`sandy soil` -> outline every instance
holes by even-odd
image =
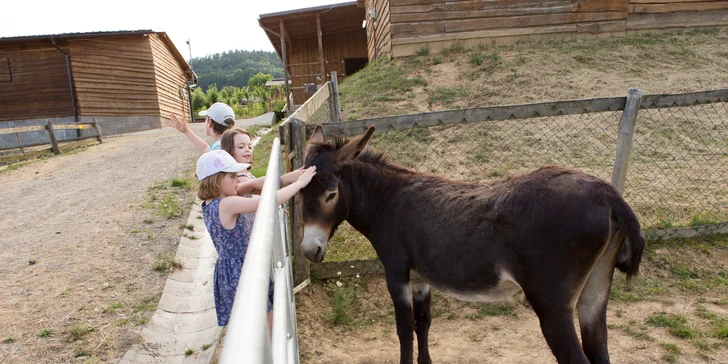
[[[648,252],[642,266],[642,273],[633,283],[633,290],[627,292],[622,274],[618,272],[608,310],[609,348],[613,363],[728,363],[728,339],[716,337],[713,324],[717,320],[728,320],[728,284],[724,283],[699,292],[688,288],[686,282],[675,278],[669,267],[687,266],[696,269],[714,269],[712,274],[725,274],[728,263],[728,250],[726,246],[705,248],[698,243],[697,247],[658,248]],[[383,277],[360,277],[319,282],[306,288],[296,297],[301,363],[399,363],[399,342],[397,337],[392,304]],[[430,332],[430,353],[435,363],[556,363],[541,333],[537,317],[527,305],[519,302],[509,305],[507,309],[479,313],[480,304],[461,302],[434,291],[432,309],[433,320]],[[649,324],[648,318],[662,313],[679,315],[685,319],[693,337],[680,339],[665,328]],[[333,318],[335,290],[342,290],[347,297],[343,312],[352,320],[345,324],[335,324]],[[636,297],[626,298],[618,293],[631,292]],[[678,353],[671,355],[671,344],[676,345]],[[415,359],[417,343],[415,338]]]

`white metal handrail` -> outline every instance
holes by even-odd
[[[277,137],[274,141],[260,200],[233,305],[221,357],[220,363],[253,363],[298,364],[299,358],[296,324],[295,303],[293,292],[293,278],[291,268],[290,250],[288,246],[283,209],[276,204],[276,192],[279,188],[282,171],[280,141]],[[266,318],[269,281],[271,274],[271,261],[275,278],[274,291],[272,344]]]

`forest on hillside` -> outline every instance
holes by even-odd
[[[248,86],[248,82],[250,78],[259,73],[268,74],[276,78],[283,77],[283,71],[282,64],[276,52],[269,51],[258,51],[235,50],[227,52],[218,53],[199,58],[192,58],[191,65],[198,77],[197,87],[207,90],[209,86],[214,84],[221,88],[226,86],[241,87]]]

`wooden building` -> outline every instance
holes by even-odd
[[[163,118],[168,118],[171,113],[190,120],[189,85],[196,83],[196,77],[188,64],[164,32],[142,31],[129,31],[63,34],[5,38],[0,38],[0,128],[44,124],[48,118],[57,123],[90,122],[94,119],[98,121],[105,135],[136,131],[161,127]],[[0,146],[7,144],[0,140]]]
[[[368,54],[371,59],[381,56],[398,57],[411,55],[423,47],[429,47],[431,52],[435,53],[458,42],[467,46],[515,41],[521,39],[542,39],[546,38],[575,39],[586,37],[620,35],[651,30],[728,25],[728,1],[690,0],[560,0],[550,1],[528,0],[476,0],[460,1],[438,0],[358,0],[359,5],[366,9],[367,20]]]
[[[319,86],[330,80],[330,72],[336,71],[340,81],[365,66],[368,60],[367,43],[367,34],[362,25],[365,18],[364,8],[359,6],[356,1],[343,3],[260,15],[259,24],[265,31],[276,51],[283,61],[290,78],[294,105],[301,105],[309,96],[304,85],[313,83]],[[281,36],[286,40],[281,43]]]

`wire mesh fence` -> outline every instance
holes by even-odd
[[[728,221],[728,102],[681,107],[645,109],[639,111],[625,191],[625,197],[635,211],[644,229],[648,230],[703,226]]]
[[[530,171],[546,165],[557,165],[577,169],[612,182],[622,109],[590,106],[592,101],[586,100],[583,110],[564,115],[555,111],[543,117],[544,104],[524,105],[519,115],[475,122],[463,119],[463,123],[414,123],[403,128],[393,120],[391,125],[381,120],[362,120],[360,125],[377,124],[378,132],[371,139],[368,148],[382,152],[394,162],[417,171],[431,173],[458,180],[483,182]],[[642,107],[638,113],[624,195],[636,213],[648,238],[666,238],[728,232],[728,101],[728,89],[701,93],[669,96],[664,100],[657,96],[648,96],[653,103]],[[326,261],[338,263],[332,269],[354,265],[360,273],[362,269],[352,262],[376,258],[376,254],[366,239],[344,222],[330,242]],[[308,123],[327,123],[332,119],[322,116],[309,119]],[[353,123],[332,124],[341,130],[351,130]],[[613,104],[613,100],[594,99],[593,104]],[[325,114],[323,105],[314,114]],[[667,105],[674,98],[683,101]]]

